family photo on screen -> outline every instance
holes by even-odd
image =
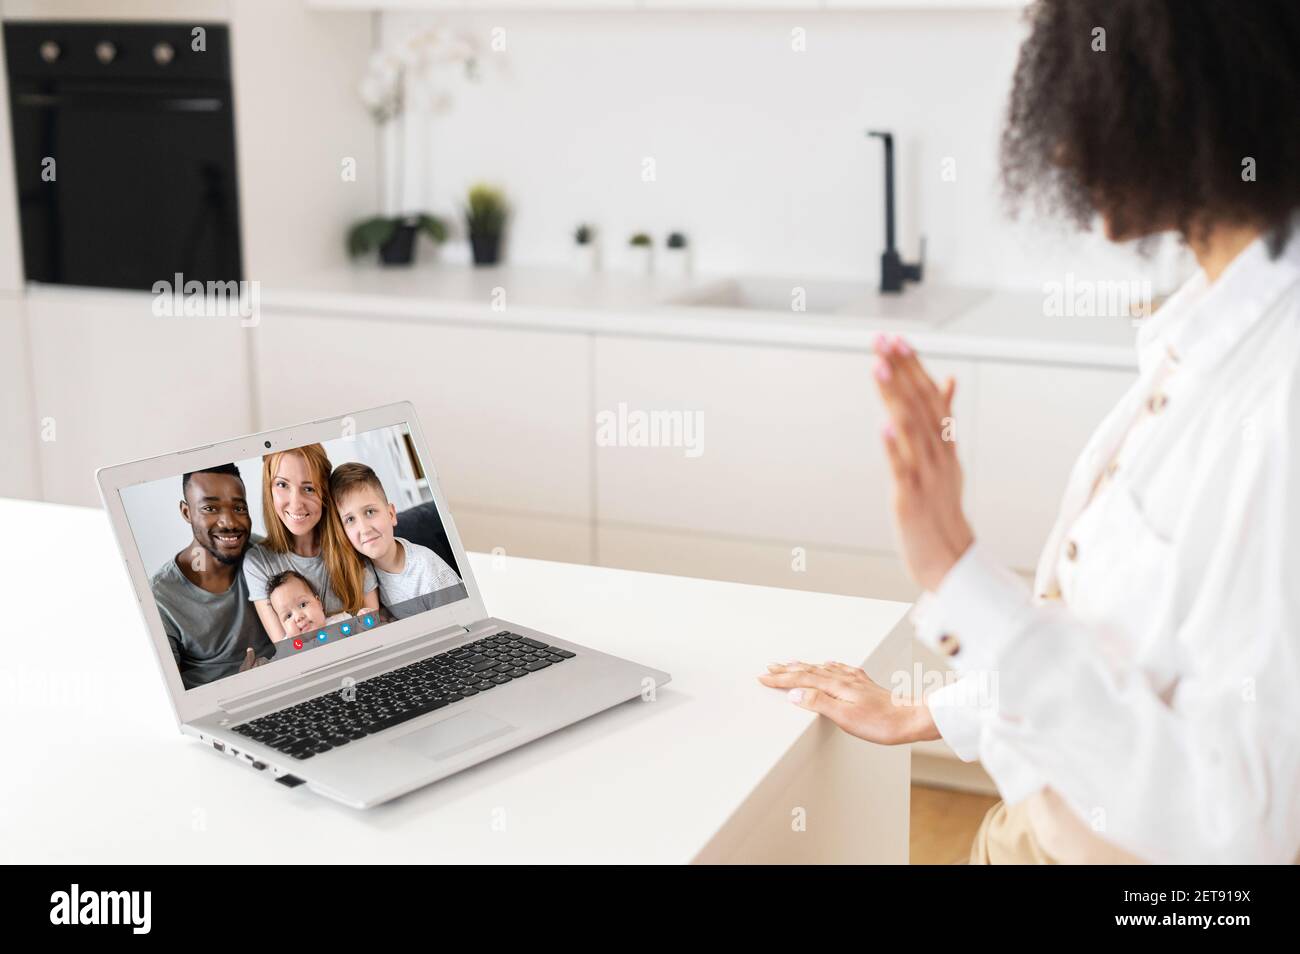
[[[395,425],[342,439],[272,452],[252,460],[222,463],[174,478],[125,488],[122,496],[180,677],[187,690],[454,602],[467,593],[409,432]]]

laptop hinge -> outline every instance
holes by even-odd
[[[316,681],[324,681],[332,675],[349,671],[366,662],[379,659],[386,655],[399,655],[416,645],[426,642],[433,643],[453,636],[466,634],[470,631],[463,625],[454,625],[437,631],[424,634],[394,643],[382,645],[299,673],[289,681],[217,701],[219,710],[232,714],[262,705],[276,697],[302,691],[306,685]]]

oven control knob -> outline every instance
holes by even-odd
[[[117,54],[117,50],[114,44],[108,41],[102,41],[95,46],[95,55],[100,63],[106,65],[113,62]]]
[[[155,63],[161,66],[165,66],[172,62],[175,56],[175,52],[174,48],[170,43],[164,42],[159,42],[153,48],[152,53]]]
[[[42,42],[39,48],[39,53],[43,61],[47,63],[53,63],[57,61],[61,54],[61,49],[58,43],[51,40]]]

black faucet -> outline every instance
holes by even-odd
[[[893,137],[889,131],[868,131],[867,136],[880,138],[884,145],[885,171],[885,235],[886,245],[881,257],[881,269],[880,292],[885,293],[900,293],[907,281],[920,282],[922,278],[925,253],[925,238],[921,238],[921,259],[915,263],[904,263],[895,246],[895,223]]]

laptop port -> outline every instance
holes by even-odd
[[[260,771],[266,769],[266,764],[259,761],[253,761],[251,766],[255,769]]]
[[[224,751],[225,747],[223,743],[219,741],[214,740],[212,743],[213,747],[218,751]]]

